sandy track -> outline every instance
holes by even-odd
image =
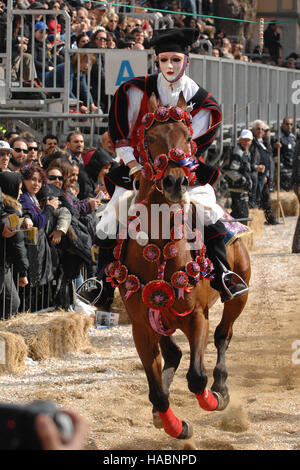
[[[0,395],[2,401],[28,402],[34,399],[51,399],[61,406],[70,406],[78,410],[87,418],[90,430],[86,448],[103,450],[110,449],[141,449],[145,450],[198,449],[236,450],[271,449],[300,449],[300,364],[292,363],[300,359],[300,255],[290,255],[290,249],[296,218],[288,217],[285,225],[266,227],[265,234],[251,254],[252,269],[251,290],[246,308],[234,325],[234,335],[227,354],[228,378],[231,402],[226,411],[209,413],[200,409],[194,397],[188,390],[185,376],[188,368],[189,354],[187,342],[181,332],[174,333],[184,355],[171,388],[171,406],[177,416],[192,423],[194,430],[193,439],[183,442],[169,438],[164,432],[153,427],[146,379],[132,341],[130,326],[121,326],[105,330],[92,330],[90,336],[91,346],[82,351],[70,354],[59,360],[52,359],[38,363],[29,360],[25,373],[17,375],[2,374],[0,378]],[[210,311],[210,338],[206,355],[206,366],[211,384],[216,355],[213,343],[213,332],[220,318],[222,306],[220,302]],[[293,347],[298,339],[299,355]]]

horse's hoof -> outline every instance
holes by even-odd
[[[153,412],[153,421],[154,427],[159,429],[163,428],[163,424],[161,419],[158,413],[159,412]]]
[[[218,402],[218,407],[217,405],[216,411],[223,411],[228,405],[230,401],[230,397],[228,393],[224,396],[220,393],[218,392],[212,391],[213,394],[216,398]]]
[[[182,424],[183,426],[181,434],[176,438],[179,439],[188,439],[192,437],[193,435],[193,429],[192,425],[184,421],[182,421]]]

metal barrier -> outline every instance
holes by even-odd
[[[125,59],[130,62],[130,66],[135,67],[141,63],[141,58],[147,55],[147,61],[142,73],[134,71],[134,75],[151,73],[154,69],[154,54],[152,50],[143,51],[95,49],[79,49],[75,50],[70,47],[70,17],[65,11],[11,10],[12,0],[8,0],[7,44],[12,45],[12,23],[15,15],[21,16],[21,33],[24,29],[24,14],[32,16],[31,24],[33,28],[35,14],[41,13],[43,21],[51,13],[55,19],[62,14],[66,27],[64,54],[64,66],[63,85],[54,67],[52,86],[45,86],[48,76],[43,68],[41,78],[42,88],[35,88],[33,76],[30,82],[23,86],[22,75],[24,67],[20,66],[20,76],[17,82],[12,81],[11,47],[8,47],[7,54],[0,54],[0,99],[1,105],[0,116],[1,122],[10,127],[12,121],[22,128],[28,125],[34,130],[36,137],[41,139],[46,133],[58,134],[61,142],[70,130],[79,129],[85,134],[89,145],[97,145],[99,137],[107,127],[108,110],[113,92],[105,90],[107,108],[101,110],[100,96],[103,90],[100,69],[98,76],[98,84],[92,83],[91,76],[91,65],[94,56],[99,64],[104,62],[106,84],[118,83],[111,74],[110,66],[116,56],[120,57],[120,63]],[[187,73],[198,83],[209,90],[222,105],[224,118],[222,128],[213,146],[217,157],[221,155],[225,143],[235,143],[241,127],[250,127],[252,122],[258,118],[264,120],[276,131],[285,115],[293,116],[296,127],[299,123],[300,117],[298,107],[292,102],[293,84],[300,79],[300,71],[234,60],[213,57],[209,55],[191,54],[189,67]],[[83,53],[88,56],[88,72],[84,77],[88,93],[97,89],[95,106],[98,110],[80,114],[80,65]],[[11,99],[11,95],[17,91],[25,94],[42,92],[48,94],[42,100]],[[70,90],[70,75],[71,71],[77,82],[76,90]],[[75,53],[78,53],[77,70],[72,63]],[[132,16],[142,15],[133,10]],[[33,30],[30,38],[34,45]],[[87,108],[90,102],[90,94],[88,94]],[[59,45],[54,43],[55,52]],[[45,63],[45,55],[43,55],[43,67]],[[20,62],[23,62],[21,53]]]

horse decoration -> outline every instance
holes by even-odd
[[[213,265],[205,255],[205,247],[201,240],[201,233],[186,223],[184,206],[188,201],[188,186],[194,184],[197,161],[195,157],[196,145],[192,140],[191,118],[187,112],[185,101],[181,93],[176,107],[166,108],[158,105],[153,94],[149,100],[148,113],[144,116],[139,132],[139,142],[140,162],[143,168],[135,205],[130,207],[128,219],[128,233],[130,224],[140,230],[142,223],[137,213],[145,212],[149,228],[153,218],[153,207],[167,206],[170,210],[168,216],[160,217],[158,232],[155,236],[142,230],[134,237],[127,237],[120,233],[118,242],[114,252],[115,260],[107,266],[107,278],[114,287],[118,287],[132,325],[133,336],[136,348],[145,370],[149,387],[149,399],[153,406],[153,420],[156,427],[163,427],[168,435],[181,439],[190,438],[193,432],[191,424],[174,416],[169,404],[169,388],[180,362],[182,354],[172,335],[179,328],[186,336],[190,345],[190,366],[187,374],[188,388],[195,396],[201,408],[208,411],[224,409],[230,401],[226,384],[227,374],[225,362],[225,353],[231,339],[233,323],[245,307],[247,295],[233,299],[224,304],[222,319],[215,330],[214,337],[217,354],[217,362],[213,372],[214,381],[210,391],[207,387],[207,377],[204,364],[204,355],[208,340],[209,323],[208,318],[209,309],[218,298],[219,293],[210,287]],[[227,249],[228,260],[236,273],[248,284],[250,277],[250,262],[246,247],[237,237]],[[164,227],[169,224],[170,228],[169,239],[163,236]],[[165,361],[162,369],[161,355]],[[195,208],[190,204],[192,213]]]

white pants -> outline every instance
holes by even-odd
[[[127,208],[126,199],[120,203],[122,200],[121,196],[127,191],[129,197],[133,195],[133,191],[129,192],[126,189],[116,186],[113,196],[107,205],[104,211],[99,214],[101,218],[96,227],[96,232],[99,239],[103,239],[104,233],[108,237],[115,238],[118,231],[118,219],[126,228]],[[204,226],[215,224],[223,215],[224,212],[222,208],[217,204],[214,190],[212,186],[208,184],[202,186],[188,187],[188,194],[190,201],[196,204],[198,203],[197,210],[199,210]]]

